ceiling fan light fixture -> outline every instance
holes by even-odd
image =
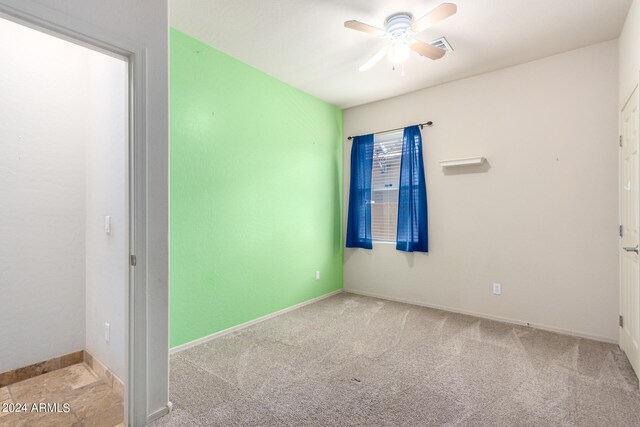
[[[393,43],[390,47],[388,51],[388,58],[391,63],[396,64],[400,64],[405,62],[409,58],[410,52],[410,48],[409,43],[405,40],[400,40]]]
[[[442,58],[447,52],[452,50],[444,38],[431,43],[427,43],[413,38],[414,35],[448,18],[457,12],[457,6],[452,3],[443,3],[438,6],[416,21],[414,21],[412,13],[400,12],[388,16],[384,23],[384,29],[380,28],[355,20],[344,21],[344,26],[350,29],[380,37],[391,41],[359,67],[359,71],[367,71],[375,65],[386,55],[395,69],[397,64],[402,66],[402,75],[404,75],[404,64],[410,56],[412,51],[423,57],[435,60]],[[441,44],[435,43],[442,40]]]

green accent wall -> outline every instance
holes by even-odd
[[[170,192],[170,345],[174,347],[343,288],[342,175],[343,130],[341,110],[247,65],[173,28],[170,33],[170,93],[171,97]],[[315,281],[315,270],[321,271],[321,280]]]

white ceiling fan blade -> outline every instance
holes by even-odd
[[[434,9],[418,20],[413,23],[410,28],[417,33],[421,32],[453,15],[457,12],[457,8],[456,4],[450,3],[443,3]]]
[[[359,71],[366,71],[370,69],[376,64],[386,55],[388,48],[388,46],[386,46],[381,49],[364,63],[359,67]]]
[[[411,42],[411,49],[421,55],[429,58],[433,60],[440,59],[445,55],[446,51],[427,43],[420,41],[415,40]]]
[[[374,35],[381,36],[385,35],[386,33],[384,30],[355,20],[351,20],[349,21],[345,21],[344,26],[347,28],[363,32]]]

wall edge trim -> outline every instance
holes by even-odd
[[[444,306],[434,304],[430,304],[410,299],[393,297],[381,294],[353,289],[346,289],[345,287],[344,292],[359,295],[372,297],[397,302],[410,304],[455,313],[491,320],[518,325],[551,332],[613,344],[619,345],[618,339],[610,338],[578,331],[566,329],[523,321],[521,320],[503,317]]]
[[[95,357],[92,353],[85,349],[83,352],[83,361],[90,369],[95,374],[107,385],[122,399],[124,400],[125,396],[125,387],[124,382],[112,369],[99,359]]]
[[[36,377],[56,370],[65,368],[75,364],[83,362],[83,354],[84,350],[80,350],[58,356],[31,364],[8,370],[4,372],[0,372],[0,388],[6,387],[10,385]]]
[[[198,345],[246,328],[256,324],[295,310],[338,294],[344,292],[344,289],[339,289],[311,299],[277,311],[246,322],[240,324],[217,332],[206,336],[177,346],[170,349],[170,354],[174,354]]]
[[[172,411],[173,406],[172,402],[168,401],[167,405],[152,413],[147,416],[147,423],[150,423],[168,414]]]

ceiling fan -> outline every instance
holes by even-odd
[[[455,14],[457,10],[457,5],[450,3],[442,3],[418,20],[414,21],[411,13],[401,12],[390,15],[385,21],[383,29],[354,20],[346,21],[343,25],[347,28],[390,39],[390,43],[381,49],[358,68],[361,72],[368,70],[376,64],[387,54],[391,64],[402,64],[408,59],[411,50],[425,57],[435,60],[444,57],[445,51],[428,43],[412,38],[413,35],[417,34]]]

